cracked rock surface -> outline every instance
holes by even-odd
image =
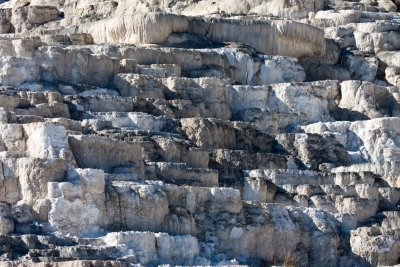
[[[269,0],[0,0],[0,266],[78,266],[259,266],[393,266],[400,263],[400,0],[301,0],[297,1]]]

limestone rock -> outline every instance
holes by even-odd
[[[381,263],[390,265],[395,264],[398,256],[399,252],[398,242],[395,236],[388,236],[384,234],[385,232],[378,228],[375,227],[370,229],[361,228],[356,231],[352,232],[351,243],[355,253],[366,258],[373,264]]]
[[[70,182],[52,183],[48,183],[48,196],[51,206],[49,212],[49,222],[54,231],[59,231],[63,233],[84,234],[93,234],[100,231],[99,222],[103,215],[102,210],[97,207],[104,205],[104,189],[105,185],[104,174],[101,170],[84,169],[78,170],[71,174],[71,179],[79,179],[74,183]]]
[[[233,266],[391,266],[399,263],[400,177],[400,25],[399,0],[379,0],[344,1],[338,0],[235,0],[0,0],[0,266]]]
[[[59,11],[56,7],[40,5],[41,6],[26,6],[13,9],[11,20],[16,32],[20,32],[24,31],[29,30],[35,26],[41,25],[54,20],[58,19],[59,15]]]

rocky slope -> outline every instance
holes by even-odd
[[[196,265],[376,266],[400,264],[400,2],[396,0],[363,0],[357,1],[325,0],[115,0],[111,1],[93,0],[2,0],[0,7],[0,266],[117,266]]]

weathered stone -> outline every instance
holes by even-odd
[[[0,0],[0,258],[2,266],[45,266],[233,266],[381,266],[399,263],[400,154],[399,25],[399,0],[326,1],[230,0]]]

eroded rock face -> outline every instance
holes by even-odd
[[[202,0],[116,0],[110,1],[30,0],[0,1],[0,266],[11,266],[186,266],[392,266],[400,263],[400,25],[399,0],[364,1]]]

